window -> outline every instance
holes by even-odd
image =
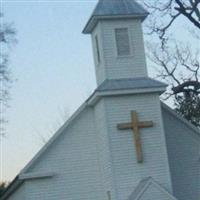
[[[130,44],[129,37],[128,28],[118,28],[116,29],[115,30],[115,37],[116,41],[117,53],[118,56],[125,56],[130,55]]]
[[[100,57],[99,44],[98,37],[96,34],[95,38],[96,50],[96,54],[98,63],[100,63]]]

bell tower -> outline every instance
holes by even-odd
[[[143,39],[142,28],[142,24],[143,20],[148,16],[148,12],[142,8],[139,4],[132,0],[100,0],[97,5],[85,27],[83,33],[87,34],[91,34],[93,49],[95,63],[95,67],[97,83],[99,86],[105,79],[118,79],[131,78],[146,77],[147,73]]]
[[[172,192],[171,176],[169,166],[160,102],[159,96],[165,91],[166,85],[148,77],[146,63],[143,38],[142,25],[143,20],[147,17],[148,12],[141,7],[135,0],[99,0],[97,5],[85,27],[82,33],[91,34],[94,56],[97,84],[98,86],[91,98],[87,102],[89,106],[93,107],[96,130],[97,141],[97,147],[99,155],[100,170],[102,174],[102,186],[105,195],[105,199],[120,200],[127,200],[129,196],[141,180],[151,177],[159,183],[170,192]]]

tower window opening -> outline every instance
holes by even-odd
[[[130,53],[130,41],[129,37],[128,28],[118,28],[116,29],[115,30],[115,37],[116,41],[117,55],[120,56],[126,56],[130,55],[131,51]]]
[[[100,59],[101,61],[100,57],[99,44],[98,36],[96,35],[95,37],[96,49],[97,62],[100,63]]]

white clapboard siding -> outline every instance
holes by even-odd
[[[97,143],[93,111],[92,109],[86,108],[61,134],[50,147],[28,171],[30,173],[40,173],[48,171],[55,172],[55,174],[52,178],[46,179],[41,179],[27,180],[26,182],[27,200],[50,200],[67,199],[80,200],[80,196],[82,200],[102,200],[102,196],[104,193],[102,190],[102,179],[99,168],[99,164],[97,148]]]
[[[147,73],[145,55],[143,38],[141,20],[137,19],[127,19],[125,20],[103,20],[99,21],[92,33],[92,37],[93,49],[95,64],[97,83],[100,84],[106,79],[132,78],[137,77],[143,77],[147,76]],[[96,35],[98,35],[99,41],[99,48],[101,60],[99,64],[97,57],[98,57],[96,49],[95,40]],[[115,30],[119,30],[123,30],[128,29],[128,38],[126,33],[118,33],[117,39]],[[116,38],[119,42],[118,48],[117,47]],[[121,52],[119,53],[124,55],[118,55],[118,49]],[[129,51],[129,56],[124,54],[128,54]]]
[[[25,184],[21,184],[23,185],[19,185],[21,186],[17,189],[15,191],[12,195],[7,198],[7,200],[27,200],[26,194],[26,190],[25,186],[26,188]]]
[[[166,134],[166,138],[168,150],[169,160],[170,167],[173,184],[174,194],[178,199],[183,200],[199,200],[200,196],[200,158],[199,160],[200,154],[200,138],[196,132],[189,126],[183,121],[176,117],[173,113],[169,108],[163,107],[163,113],[164,125]]]
[[[172,191],[171,182],[165,138],[163,128],[160,104],[159,95],[157,94],[138,94],[134,95],[128,95],[105,98],[106,125],[108,134],[111,156],[112,170],[115,187],[116,189],[117,199],[127,199],[128,197],[141,179],[151,176],[170,192]],[[151,128],[145,128],[140,130],[141,134],[142,147],[144,156],[144,164],[138,164],[137,161],[134,142],[132,130],[117,130],[117,123],[123,123],[130,122],[131,118],[131,110],[136,110],[139,114],[139,120],[145,121],[152,120],[155,125]]]

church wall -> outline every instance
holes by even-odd
[[[30,180],[26,181],[28,194],[28,200],[56,200],[61,199],[76,200],[80,200],[80,196],[82,200],[102,200],[102,193],[101,176],[99,166],[98,156],[97,149],[96,131],[94,125],[94,119],[93,110],[90,108],[86,108],[63,132],[41,157],[39,159],[31,169],[29,169],[29,172],[53,172],[56,174],[51,178]]]
[[[17,188],[13,194],[10,194],[12,195],[8,197],[7,200],[26,200],[26,187],[25,189],[26,186],[27,185],[23,184],[18,188]]]
[[[106,100],[102,99],[95,105],[94,110],[95,116],[95,120],[97,135],[97,140],[99,156],[99,164],[101,168],[101,172],[104,189],[105,200],[106,200],[109,198],[106,196],[109,191],[113,199],[116,199],[114,198],[115,194],[115,190],[113,176],[113,172],[111,166],[111,157],[109,141],[109,136],[107,126],[107,118],[105,108],[105,101]]]
[[[163,107],[163,112],[164,124],[166,135],[167,143],[169,158],[170,168],[172,176],[174,195],[180,200],[198,200],[200,197],[200,178],[199,174],[200,170],[200,137],[188,126],[180,120],[167,110]]]
[[[151,176],[156,180],[171,193],[171,182],[166,149],[165,138],[163,131],[162,119],[160,107],[160,101],[157,94],[137,94],[137,95],[106,97],[105,99],[107,114],[107,123],[112,157],[111,157],[114,176],[114,180],[117,190],[117,200],[126,200],[136,187],[139,182],[144,178]],[[140,121],[152,120],[154,123],[154,127],[150,128],[140,129],[142,145],[144,157],[144,162],[141,164],[137,163],[135,148],[132,130],[117,130],[117,123],[123,123],[130,122],[131,118],[130,113],[132,110],[136,110]]]
[[[145,54],[144,47],[143,36],[142,32],[141,21],[137,19],[129,19],[131,20],[125,19],[127,20],[105,20],[101,21],[102,37],[103,45],[103,49],[102,49],[105,60],[106,74],[108,79],[128,78],[137,77],[143,77],[147,75],[146,66]],[[117,54],[115,35],[115,29],[118,28],[127,28],[129,29],[129,33],[131,50],[131,55],[129,56],[119,57]]]

